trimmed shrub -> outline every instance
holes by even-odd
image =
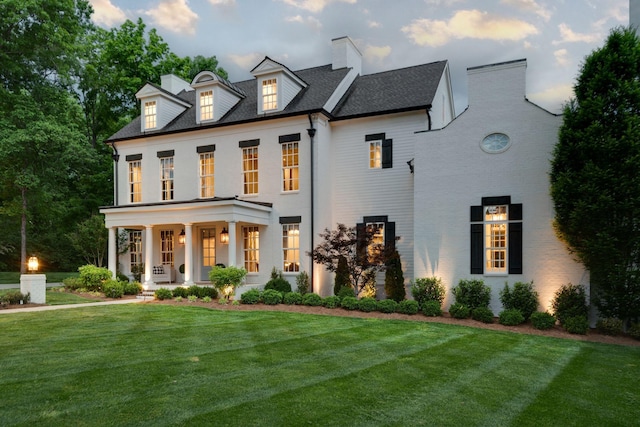
[[[137,295],[141,293],[143,289],[141,284],[138,282],[130,282],[126,281],[128,282],[123,282],[123,286],[124,294],[127,295]]]
[[[188,301],[191,302],[197,302],[198,298],[196,295],[189,295],[187,298]]]
[[[413,297],[418,303],[420,308],[428,301],[437,301],[441,305],[444,300],[445,294],[445,289],[440,278],[432,277],[428,278],[420,278],[415,280],[411,285],[411,292]]]
[[[124,284],[130,281],[128,277],[122,273],[118,271],[116,273],[116,279],[117,279]]]
[[[306,271],[302,271],[296,276],[296,280],[297,292],[302,295],[303,295],[309,292],[310,283],[308,274]]]
[[[281,292],[282,294],[293,291],[290,284],[286,279],[284,279],[282,271],[278,270],[274,267],[271,272],[271,278],[266,284],[263,290],[275,290]]]
[[[328,296],[323,299],[322,304],[324,307],[332,309],[336,308],[340,306],[340,298],[337,296]]]
[[[25,304],[30,303],[30,293],[24,294],[17,290],[9,290],[3,293],[0,297],[0,303],[2,306],[11,305],[15,305],[20,304],[20,300]]]
[[[82,280],[78,277],[68,277],[64,279],[63,279],[62,283],[67,290],[74,291],[79,289],[83,287],[84,286]]]
[[[427,301],[423,304],[422,309],[421,308],[423,314],[428,317],[435,317],[442,316],[443,312],[442,311],[441,304],[437,301],[436,301],[430,300],[432,301]]]
[[[209,298],[214,299],[218,298],[218,292],[216,288],[208,286],[204,286],[200,287],[200,298],[211,297]]]
[[[121,298],[124,293],[124,288],[123,284],[116,279],[110,279],[102,283],[102,288],[104,293],[106,297],[111,298]]]
[[[453,318],[460,319],[465,319],[470,317],[471,312],[470,308],[463,304],[459,303],[455,302],[457,303],[452,304],[449,309],[449,313]]]
[[[170,299],[172,298],[172,291],[166,288],[159,288],[154,292],[155,299],[161,300]]]
[[[206,296],[202,298],[202,302],[206,303],[210,303],[212,302],[212,298],[210,296]]]
[[[349,286],[341,287],[338,293],[337,296],[342,299],[346,297],[355,297],[355,293],[353,288]]]
[[[358,302],[358,310],[362,311],[363,312],[372,312],[377,310],[377,302],[374,298],[370,297],[363,297],[365,298],[361,298]]]
[[[177,287],[173,289],[172,294],[174,298],[177,297],[187,298],[188,296],[188,289],[183,287]]]
[[[471,311],[471,315],[472,319],[485,323],[490,324],[494,322],[494,315],[492,311],[487,307],[479,307]]]
[[[274,289],[267,289],[262,292],[262,302],[267,305],[276,305],[281,303],[283,298],[282,293]]]
[[[404,283],[404,278],[400,256],[396,249],[385,263],[386,268],[385,271],[385,280],[384,287],[387,299],[390,299],[399,302],[404,300],[406,296],[406,291]]]
[[[534,328],[541,330],[547,330],[552,328],[555,324],[556,320],[554,316],[547,312],[534,312],[530,317],[531,322]]]
[[[596,325],[596,329],[602,333],[602,334],[614,336],[620,335],[623,331],[623,321],[619,319],[615,318],[602,318],[597,321]]]
[[[633,338],[640,340],[640,323],[635,323],[633,324],[632,324],[628,331],[628,334]]]
[[[338,259],[337,268],[335,272],[334,283],[334,295],[339,295],[342,288],[346,287],[351,288],[347,259],[342,256]]]
[[[176,297],[173,299],[177,302],[182,302],[183,298],[184,297],[179,296],[177,297]]]
[[[209,271],[209,278],[215,288],[221,293],[224,298],[228,298],[234,294],[236,288],[240,286],[245,277],[247,272],[244,268],[232,266],[224,267],[217,265]]]
[[[577,315],[579,316],[573,316],[565,318],[563,326],[568,333],[575,334],[579,334],[583,335],[587,334],[589,326],[587,316],[583,316]]]
[[[461,304],[472,310],[479,307],[488,307],[491,299],[491,289],[484,284],[483,280],[475,279],[469,280],[461,279],[458,284],[452,290],[456,303]]]
[[[525,321],[529,319],[532,313],[536,312],[538,305],[538,293],[533,288],[533,282],[525,283],[521,282],[517,282],[513,285],[513,289],[510,289],[508,283],[500,293],[500,300],[505,310],[506,309],[516,309],[520,310],[524,317]]]
[[[525,322],[524,316],[520,310],[516,309],[507,309],[500,312],[499,317],[499,323],[506,326],[516,326],[521,324]]]
[[[103,267],[98,267],[92,264],[88,264],[78,268],[80,275],[80,279],[83,285],[83,287],[90,291],[102,291],[102,286],[103,282],[112,278],[112,274],[107,268]]]
[[[584,316],[586,318],[588,314],[588,308],[585,288],[580,285],[574,285],[570,283],[562,286],[556,293],[552,302],[553,313],[562,326],[563,325],[568,317]]]
[[[242,304],[258,304],[260,301],[260,291],[257,289],[250,289],[242,294],[240,300]]]
[[[356,310],[358,307],[358,301],[356,297],[354,296],[348,296],[341,299],[341,307],[348,310]]]
[[[393,299],[386,299],[384,300],[378,301],[377,305],[377,309],[379,312],[386,313],[394,313],[397,311],[398,307],[399,304]]]
[[[322,298],[318,295],[314,293],[308,293],[303,296],[302,301],[303,305],[310,306],[321,306],[322,304]]]
[[[302,294],[301,294],[297,292],[289,292],[284,294],[283,299],[284,304],[291,305],[297,305],[301,304],[302,300]]]
[[[398,306],[397,312],[404,314],[412,315],[416,314],[419,310],[419,305],[417,301],[413,300],[404,300],[399,303]]]

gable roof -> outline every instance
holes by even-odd
[[[430,106],[448,61],[439,61],[434,63],[357,77],[333,111],[324,111],[323,107],[350,71],[350,67],[332,70],[332,64],[296,71],[295,75],[307,84],[282,111],[258,115],[257,84],[255,79],[236,83],[232,86],[246,95],[226,114],[218,121],[197,124],[196,119],[196,104],[195,91],[181,92],[176,96],[192,106],[160,130],[141,132],[140,115],[105,141],[114,142],[148,136],[174,133],[239,124],[319,112],[323,112],[332,119],[337,120],[396,112],[422,109]]]

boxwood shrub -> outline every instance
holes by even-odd
[[[172,290],[172,294],[174,298],[177,297],[187,298],[188,296],[188,292],[187,288],[183,287],[177,287]]]
[[[242,304],[258,304],[260,301],[260,291],[257,289],[250,289],[242,294],[240,300]]]
[[[358,301],[356,297],[354,296],[348,296],[341,299],[341,307],[348,310],[354,310],[358,309]]]
[[[488,286],[484,284],[483,280],[476,279],[468,280],[461,279],[458,284],[452,290],[453,294],[455,297],[455,302],[465,306],[472,310],[479,307],[489,307],[491,295],[491,290]]]
[[[25,304],[30,303],[30,293],[23,294],[18,290],[9,290],[0,295],[0,303],[2,306],[11,305],[15,305],[20,304],[20,300]]]
[[[371,312],[376,310],[377,308],[377,302],[374,298],[370,297],[364,297],[358,301],[358,310],[362,311],[363,312]]]
[[[340,298],[337,296],[328,296],[323,299],[322,304],[324,307],[332,309],[336,308],[340,306]]]
[[[318,294],[312,293],[308,293],[304,295],[303,294],[302,301],[303,305],[310,306],[321,306],[322,304],[322,299]]]
[[[102,290],[106,297],[111,298],[121,298],[124,293],[124,287],[122,283],[116,279],[110,279],[102,282]]]
[[[615,318],[600,318],[596,324],[596,328],[602,333],[606,335],[616,336],[619,335],[623,332],[623,324],[622,320]]]
[[[284,294],[283,299],[284,304],[291,305],[298,305],[302,303],[302,296],[300,293],[296,292],[288,292]]]
[[[438,301],[432,300],[430,301],[426,301],[422,306],[421,310],[424,315],[429,317],[433,317],[442,316],[442,310],[441,305]]]
[[[282,293],[292,292],[292,289],[290,283],[282,277],[273,278],[266,283],[264,290],[276,290]]]
[[[156,299],[160,300],[171,299],[173,295],[172,296],[172,291],[166,288],[160,288],[156,290],[154,294]]]
[[[386,299],[377,302],[377,309],[379,312],[386,313],[394,313],[397,311],[398,307],[398,302],[392,299]]]
[[[92,264],[88,264],[78,268],[80,275],[80,279],[83,284],[82,288],[83,287],[90,291],[102,291],[102,283],[112,278],[111,271],[104,267],[98,267]]]
[[[471,311],[469,307],[463,304],[459,303],[455,302],[457,303],[452,304],[449,309],[449,313],[453,318],[460,319],[465,319],[470,317]]]
[[[588,309],[586,291],[584,287],[579,285],[574,285],[570,283],[562,286],[555,294],[552,303],[553,313],[560,323],[562,325],[564,325],[566,319],[570,317],[582,316],[586,317],[588,314]]]
[[[629,329],[628,332],[629,336],[638,340],[640,340],[640,323],[633,323]]]
[[[494,322],[494,315],[492,311],[487,307],[479,307],[471,311],[471,315],[472,319],[485,323],[490,324]]]
[[[505,284],[504,289],[500,291],[500,300],[505,310],[506,309],[516,309],[520,310],[524,317],[525,321],[529,319],[532,313],[536,312],[538,305],[538,293],[533,288],[533,282],[526,283],[520,282],[516,282],[511,290],[508,284]]]
[[[587,334],[589,326],[587,316],[577,315],[579,316],[574,316],[565,318],[565,321],[563,325],[566,331],[572,334],[579,334],[583,335]]]
[[[499,315],[499,323],[506,326],[514,326],[519,325],[525,322],[524,316],[520,310],[516,309],[507,309],[502,311]]]
[[[128,282],[122,282],[123,284],[124,295],[137,295],[141,293],[143,289],[141,284],[140,283],[135,281],[134,282],[130,282],[126,281]]]
[[[68,277],[64,279],[63,280],[63,284],[66,290],[74,291],[84,287],[84,285],[82,281],[79,277]]]
[[[281,303],[283,298],[282,293],[274,289],[267,289],[262,292],[262,302],[267,305],[276,305]]]
[[[441,305],[444,300],[445,294],[445,289],[440,278],[434,277],[430,277],[428,278],[418,278],[411,285],[411,292],[413,297],[418,303],[420,307],[423,307],[426,302],[431,301],[436,301]]]
[[[344,286],[342,287],[341,287],[337,295],[339,297],[342,299],[346,297],[355,297],[355,293],[353,287]]]
[[[417,301],[413,300],[402,300],[398,305],[397,313],[398,312],[404,314],[412,315],[416,314],[419,310],[419,305]]]
[[[555,324],[556,320],[554,316],[547,312],[533,312],[530,318],[532,326],[537,329],[542,330],[547,330],[552,328]]]

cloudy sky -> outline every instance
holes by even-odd
[[[215,55],[233,82],[251,78],[249,71],[267,55],[294,70],[331,63],[330,39],[345,36],[351,37],[363,55],[363,75],[441,60],[449,60],[457,113],[467,106],[466,68],[522,58],[527,58],[527,94],[529,99],[554,112],[558,112],[571,95],[572,87],[584,57],[603,43],[611,28],[628,24],[629,0],[90,0],[94,10],[93,21],[105,28],[118,26],[127,19],[135,21],[140,16],[149,27],[155,28],[178,56]]]

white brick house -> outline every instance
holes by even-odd
[[[553,289],[567,281],[580,282],[582,271],[569,257],[551,230],[552,209],[548,194],[548,161],[561,120],[524,99],[524,61],[470,69],[470,107],[455,120],[448,62],[442,61],[370,75],[361,75],[361,55],[348,37],[333,40],[332,64],[295,71],[267,57],[252,70],[253,79],[233,84],[206,70],[187,83],[173,76],[164,76],[160,87],[149,83],[138,92],[142,115],[106,141],[114,149],[115,205],[102,208],[110,238],[109,269],[115,272],[118,263],[126,275],[135,264],[144,263],[143,285],[152,287],[169,278],[182,285],[208,281],[208,270],[215,264],[244,266],[248,271],[247,286],[264,286],[273,267],[283,271],[290,283],[301,270],[311,274],[314,292],[328,296],[333,289],[332,276],[306,255],[318,242],[320,232],[337,224],[377,224],[381,239],[399,249],[407,281],[429,275],[441,275],[450,288],[461,278],[470,278],[470,206],[481,205],[484,197],[511,196],[511,203],[522,205],[522,271],[476,272],[496,289],[506,281],[531,280]],[[479,142],[494,132],[511,138],[501,154],[487,154]],[[131,249],[124,256],[116,257],[116,232],[125,229],[129,234]],[[515,247],[509,238],[505,252],[513,256]],[[154,274],[154,267],[164,266],[164,276]],[[553,278],[547,281],[544,275],[554,271]],[[480,259],[481,265],[496,261]]]

